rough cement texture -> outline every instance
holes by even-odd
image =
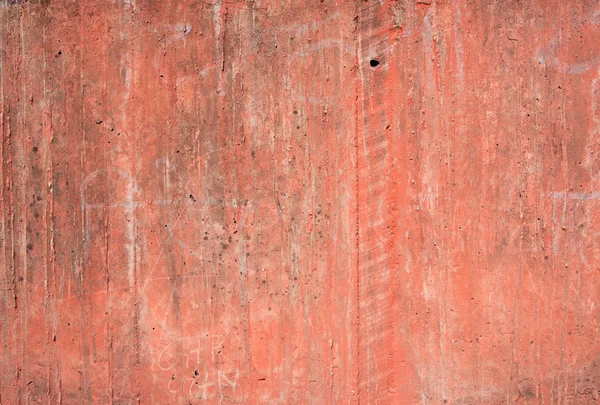
[[[1,53],[0,332],[0,404],[18,404],[597,404],[600,390],[600,32],[600,5],[595,1],[557,0],[346,0],[3,0],[0,6]]]

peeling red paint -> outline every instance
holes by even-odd
[[[600,392],[599,298],[600,166],[597,159],[600,129],[600,7],[593,1],[375,1],[81,0],[4,1],[0,7],[1,45],[1,265],[2,269],[0,403],[231,404],[412,404],[594,404]]]

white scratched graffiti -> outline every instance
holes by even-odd
[[[200,364],[202,355],[209,351],[213,362],[215,361],[217,355],[223,355],[221,349],[225,339],[224,335],[203,333],[193,338],[185,339],[178,339],[171,342],[163,348],[157,360],[157,364],[161,370],[171,370],[177,365],[179,357],[185,359],[185,367],[190,369],[190,357],[192,360],[192,365],[196,365]],[[189,350],[182,353],[173,348],[177,347],[176,343],[180,343],[182,347],[184,342]]]
[[[560,234],[558,231],[559,226],[562,230],[566,230],[567,226],[567,219],[568,205],[570,201],[580,202],[593,201],[600,201],[600,192],[596,192],[592,191],[588,192],[575,192],[556,191],[548,193],[552,200],[552,213],[553,235],[553,254],[557,256],[559,249],[559,244]]]
[[[83,255],[87,263],[97,264],[102,262],[106,266],[116,267],[123,266],[128,275],[129,286],[134,285],[135,253],[134,241],[136,232],[133,208],[133,201],[139,190],[136,180],[126,172],[117,168],[102,168],[92,172],[84,178],[80,190],[80,201],[84,225]],[[114,236],[114,246],[121,246],[122,250],[114,249],[107,249],[107,233],[110,218],[123,220],[124,233]],[[106,286],[103,274],[97,273],[90,277],[86,277],[91,289],[90,294],[103,293]],[[117,211],[111,211],[112,217],[103,209],[108,206],[118,207]],[[113,256],[123,254],[126,260],[114,261]],[[67,299],[71,297],[69,280]],[[104,236],[104,241],[100,238]]]
[[[600,65],[600,57],[591,51],[588,55],[581,55],[579,60],[575,61],[566,58],[561,50],[561,46],[564,47],[564,39],[560,36],[554,36],[542,47],[537,51],[537,62],[544,67],[552,67],[571,75],[581,75],[593,70]],[[597,36],[600,10],[595,10],[582,21],[582,27],[579,29],[589,30],[592,34]]]
[[[159,353],[155,363],[162,372],[166,372],[167,380],[167,390],[172,394],[181,394],[200,399],[206,400],[222,397],[224,390],[229,389],[234,393],[237,386],[240,372],[238,367],[226,369],[218,368],[219,360],[224,360],[225,356],[223,352],[225,339],[224,335],[218,334],[202,333],[193,337],[176,339],[167,344]]]

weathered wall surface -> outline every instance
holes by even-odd
[[[5,404],[191,404],[206,403],[236,404],[597,404],[600,387],[600,244],[600,6],[593,1],[504,1],[92,0],[5,0],[1,7],[1,296],[0,403]]]

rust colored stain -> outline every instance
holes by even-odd
[[[594,1],[244,0],[4,0],[0,6],[1,51],[0,240],[1,297],[0,404],[93,404],[598,404],[600,386],[600,6]]]

